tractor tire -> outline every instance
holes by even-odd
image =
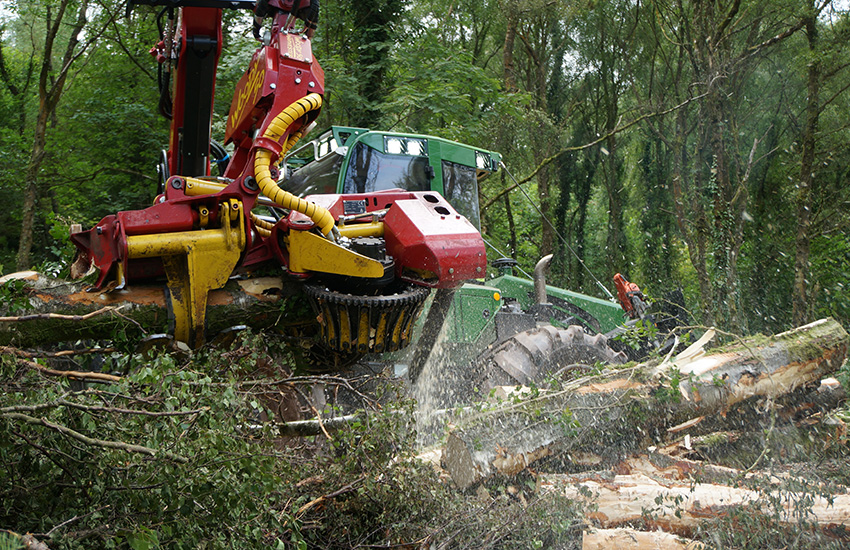
[[[486,352],[477,365],[476,387],[485,394],[497,386],[541,384],[548,377],[562,379],[576,370],[589,372],[597,363],[624,364],[628,359],[625,353],[616,351],[609,346],[606,337],[600,334],[590,335],[580,325],[561,328],[550,325],[544,325],[514,335]]]

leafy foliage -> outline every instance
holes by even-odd
[[[565,503],[556,515],[540,502],[516,496],[534,488],[532,479],[490,487],[488,499],[454,493],[428,465],[414,458],[415,434],[411,402],[396,395],[397,388],[390,384],[376,394],[387,406],[384,412],[374,410],[329,439],[319,435],[308,445],[276,436],[273,394],[257,390],[277,386],[287,372],[273,339],[250,337],[228,353],[200,354],[185,363],[165,354],[149,358],[113,354],[74,369],[100,368],[124,375],[119,383],[85,384],[62,377],[46,377],[39,371],[4,354],[0,366],[3,394],[0,403],[0,473],[10,482],[0,489],[0,525],[18,532],[32,532],[55,548],[349,548],[372,544],[407,544],[434,539],[459,547],[493,548],[538,541],[546,544],[575,539],[580,525],[572,507]]]
[[[279,524],[279,516],[273,510],[281,485],[274,451],[246,428],[252,410],[237,388],[230,373],[215,368],[202,372],[162,355],[148,362],[136,357],[107,357],[109,367],[128,372],[121,383],[86,387],[63,379],[51,380],[4,357],[3,436],[0,443],[4,479],[14,480],[2,493],[3,513],[0,523],[23,532],[43,533],[54,538],[59,547],[119,547],[122,541],[135,549],[159,545],[185,547],[255,547],[270,536],[266,530]],[[101,444],[85,444],[50,426],[61,426],[92,439],[144,446],[153,452],[128,452],[128,448],[111,448]],[[34,418],[35,422],[9,415],[14,411]]]

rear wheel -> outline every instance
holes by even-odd
[[[476,386],[485,393],[498,386],[540,384],[548,377],[559,379],[574,376],[576,371],[580,372],[589,371],[596,363],[621,364],[627,361],[626,354],[611,349],[605,336],[600,334],[590,335],[580,326],[561,328],[550,325],[546,325],[518,333],[486,352],[477,364],[476,373]]]

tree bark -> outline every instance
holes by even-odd
[[[806,119],[802,137],[801,171],[796,199],[797,229],[795,241],[794,284],[792,295],[793,323],[804,323],[808,314],[807,285],[809,274],[811,212],[812,205],[811,190],[814,179],[814,159],[819,118],[820,64],[817,58],[817,27],[814,15],[807,17],[805,26],[811,58],[808,65],[807,100]]]
[[[628,260],[626,246],[626,238],[623,227],[624,195],[625,193],[622,180],[620,154],[618,150],[618,139],[615,133],[619,120],[619,84],[611,57],[614,53],[604,52],[599,75],[602,93],[600,109],[604,114],[604,131],[607,136],[602,162],[602,172],[604,185],[608,199],[608,214],[606,244],[607,248],[607,261],[609,269],[609,276],[621,272],[628,272]],[[604,26],[600,28],[601,40],[605,45],[607,35]],[[615,51],[616,35],[611,40],[611,48]]]
[[[517,402],[509,401],[489,410],[461,413],[451,422],[455,427],[448,436],[444,456],[446,468],[457,485],[465,489],[493,475],[514,475],[535,461],[554,454],[571,459],[571,453],[590,452],[613,459],[659,443],[667,436],[667,429],[699,416],[714,415],[719,416],[760,398],[774,399],[807,384],[818,381],[841,366],[847,354],[848,337],[843,328],[830,318],[768,338],[748,341],[723,351],[696,357],[687,361],[684,357],[662,367],[651,368],[647,363],[569,382],[564,389]]]
[[[507,218],[509,230],[509,235],[510,249],[507,254],[516,261],[518,254],[518,241],[514,218],[512,213],[510,196],[506,194],[504,197],[506,218]],[[504,176],[505,170],[502,170],[502,182],[504,187],[505,178]]]
[[[505,4],[507,26],[503,50],[503,71],[505,90],[509,93],[517,92],[514,64],[514,47],[518,23],[519,14],[516,10],[516,4],[512,3]]]

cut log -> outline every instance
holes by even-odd
[[[625,550],[703,550],[707,548],[703,543],[683,538],[661,531],[647,532],[630,529],[597,529],[590,531],[584,531],[582,541],[582,550],[609,550],[613,548]]]
[[[812,492],[802,493],[776,490],[760,491],[746,488],[706,483],[679,482],[669,481],[664,483],[646,475],[638,474],[608,476],[573,474],[541,475],[538,481],[541,493],[556,492],[587,506],[587,517],[602,528],[614,528],[619,526],[639,524],[683,536],[689,536],[701,523],[713,518],[721,518],[741,507],[749,513],[761,513],[776,518],[780,523],[792,526],[804,519],[827,529],[845,528],[850,526],[850,496],[846,489],[829,497]]]
[[[72,283],[46,277],[33,271],[4,277],[2,285],[11,280],[20,280],[24,285],[15,293],[26,305],[24,309],[14,309],[15,300],[8,299],[0,305],[0,344],[28,348],[89,339],[109,339],[117,330],[131,340],[141,338],[145,333],[168,332],[169,319],[164,285],[132,285],[127,290],[88,292],[86,284]],[[209,333],[214,334],[237,324],[259,329],[274,325],[282,316],[280,298],[296,294],[292,284],[278,277],[261,278],[229,281],[225,288],[210,292],[206,317]]]
[[[495,474],[514,475],[530,464],[545,457],[559,455],[569,461],[571,453],[590,452],[612,462],[663,441],[669,428],[699,416],[716,415],[763,398],[774,399],[807,384],[815,383],[841,366],[847,353],[848,335],[833,319],[826,319],[771,337],[747,341],[718,353],[710,353],[684,365],[670,364],[659,379],[652,379],[653,368],[646,364],[604,372],[598,376],[574,380],[561,390],[471,413],[463,412],[455,419],[445,447],[444,465],[458,487],[466,488]]]

